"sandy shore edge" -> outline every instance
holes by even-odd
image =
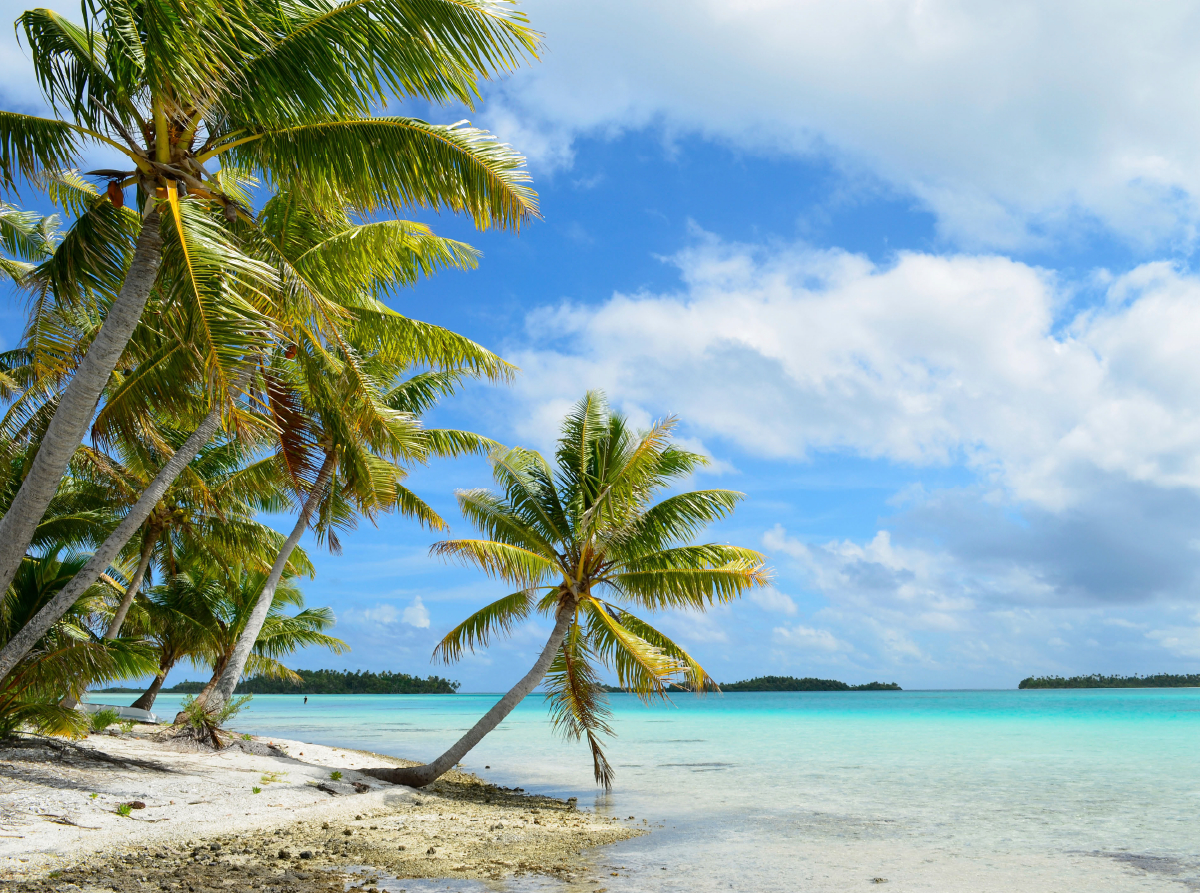
[[[590,849],[644,833],[629,822],[576,810],[574,803],[507,790],[468,773],[452,772],[422,791],[388,784],[358,773],[368,766],[413,764],[386,756],[271,737],[240,739],[223,751],[198,750],[173,740],[160,727],[140,726],[125,735],[96,734],[76,743],[28,737],[0,744],[0,881],[6,891],[179,890],[187,893],[230,888],[270,891],[342,891],[349,885],[367,889],[386,878],[469,878],[497,880],[515,874],[547,874],[567,882],[568,888],[594,889],[599,870]]]

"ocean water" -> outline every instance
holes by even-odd
[[[503,785],[580,800],[578,805],[654,831],[646,836],[587,854],[578,882],[514,881],[498,885],[396,882],[389,889],[453,891],[595,890],[622,891],[850,891],[859,890],[1022,893],[1044,891],[1200,891],[1200,690],[1168,690],[755,693],[676,697],[669,706],[646,707],[631,695],[611,696],[616,732],[607,752],[617,772],[615,789],[607,794],[593,786],[588,748],[554,736],[541,697],[530,697],[464,761],[465,767]],[[424,759],[437,755],[493,703],[495,695],[447,696],[309,696],[257,696],[235,725],[246,731]],[[158,704],[166,713],[179,700],[163,695]]]

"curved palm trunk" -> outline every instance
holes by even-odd
[[[221,405],[217,404],[178,451],[166,462],[126,516],[73,579],[0,649],[0,678],[6,676],[37,642],[75,603],[96,581],[140,527],[184,468],[213,436],[221,422]]]
[[[127,587],[121,602],[109,626],[104,635],[104,639],[108,641],[114,640],[118,635],[129,610],[141,586],[147,571],[157,536],[156,532],[147,531],[147,540],[143,547],[138,566],[132,579]]]
[[[388,782],[415,787],[423,787],[430,784],[455,765],[487,734],[503,721],[512,711],[543,679],[563,641],[573,616],[573,610],[564,606],[559,609],[554,629],[537,661],[528,673],[511,689],[469,730],[448,750],[432,762],[421,766],[400,768],[386,767],[361,770],[365,774]]]
[[[207,699],[205,705],[207,709],[220,710],[231,699],[272,605],[276,589],[292,553],[300,540],[332,476],[336,455],[331,451],[327,452],[316,481],[306,500],[296,524],[276,559],[248,620],[237,640],[233,651],[216,686]]]
[[[162,246],[158,211],[156,207],[144,220],[124,282],[101,327],[63,394],[38,449],[31,467],[8,510],[0,520],[0,592],[4,592],[14,578],[35,531],[59,485],[71,458],[87,432],[100,397],[142,314],[161,262]],[[15,664],[15,660],[3,668],[5,675]],[[41,631],[30,642],[40,639]]]
[[[170,668],[169,666],[165,669],[161,669],[147,690],[133,702],[130,706],[137,709],[151,710],[158,694],[162,687]]]

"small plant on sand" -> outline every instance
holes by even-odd
[[[272,772],[262,774],[260,780],[263,784],[277,783],[282,781],[284,777],[284,773],[272,771]]]
[[[99,794],[95,792],[89,794],[89,798],[93,800],[97,799],[99,796]]]
[[[257,794],[261,793],[262,789],[262,788],[257,786],[253,786],[251,790],[253,794]]]
[[[118,726],[122,734],[130,734],[134,726],[134,722],[130,720],[125,720],[118,723]]]
[[[250,694],[228,701],[219,709],[212,709],[190,696],[185,698],[181,705],[181,712],[185,718],[182,724],[184,733],[191,735],[201,742],[209,743],[217,750],[226,744],[221,739],[223,725],[245,708],[251,698]]]
[[[341,780],[343,776],[341,772],[336,770],[330,773],[330,779],[336,781]]]
[[[101,732],[119,721],[119,713],[114,709],[104,709],[91,714],[89,719],[91,731],[96,732]]]
[[[252,741],[252,736],[248,733],[244,733],[239,737],[244,741]]]
[[[127,817],[131,815],[132,807],[127,803],[121,803],[116,808],[116,813],[121,816]]]

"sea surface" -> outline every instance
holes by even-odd
[[[750,693],[675,697],[669,706],[646,707],[631,695],[611,696],[616,732],[607,750],[618,776],[608,795],[594,786],[587,745],[562,741],[552,732],[542,698],[532,695],[464,760],[464,767],[502,785],[579,800],[579,806],[652,830],[647,836],[586,854],[579,879],[569,885],[532,878],[498,884],[396,881],[383,885],[390,891],[680,891],[917,891],[1007,893],[1200,890],[1200,689],[1157,690]],[[240,730],[422,759],[433,758],[487,710],[497,695],[309,696],[258,695],[234,724]],[[163,695],[156,706],[170,714],[179,698]]]

